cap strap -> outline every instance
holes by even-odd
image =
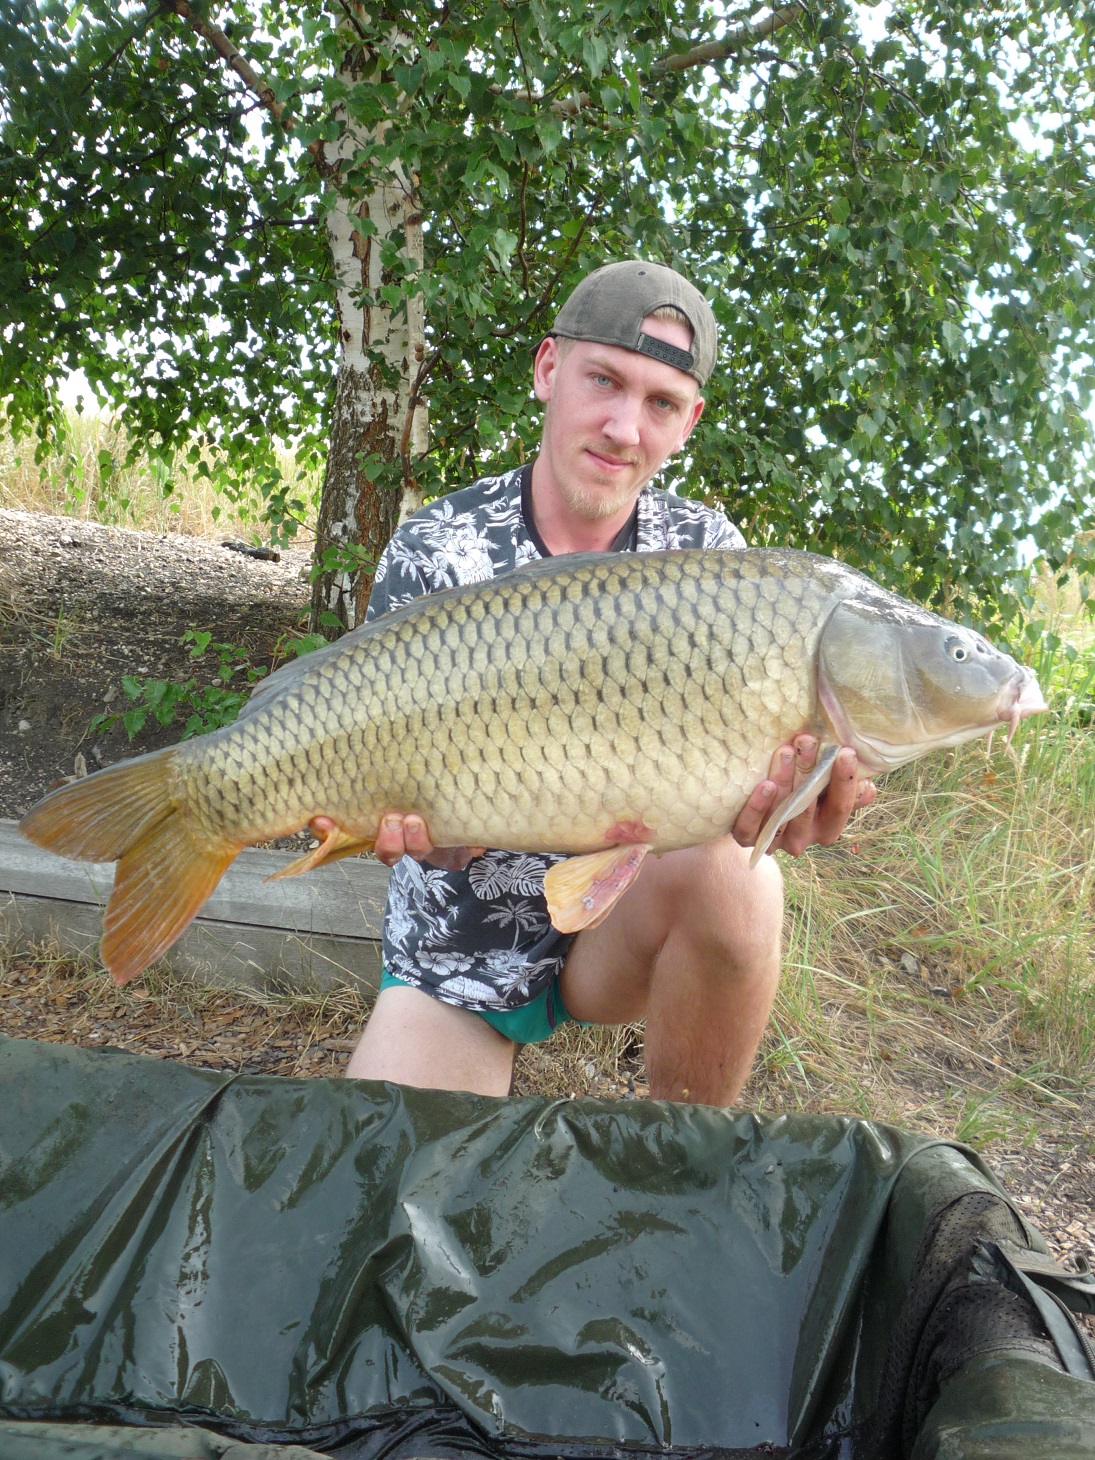
[[[640,333],[636,350],[686,373],[692,373],[695,367],[695,359],[693,353],[682,349],[645,333]]]

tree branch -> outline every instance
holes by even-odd
[[[562,262],[556,269],[531,310],[524,318],[509,326],[491,331],[493,337],[499,339],[508,338],[527,331],[531,323],[546,305],[579,246],[590,221],[601,201],[601,193],[598,192],[589,206]]]
[[[292,131],[293,119],[286,115],[284,106],[278,100],[274,91],[239,51],[225,32],[212,25],[194,11],[188,0],[164,0],[165,8],[178,14],[188,26],[210,44],[284,130]],[[318,163],[323,164],[323,144],[314,140],[307,149]]]
[[[155,21],[157,13],[155,7],[151,7],[143,18],[143,26],[139,19],[129,34],[91,75],[86,85],[81,90],[79,94],[83,97],[92,89],[99,77],[117,61],[133,41],[143,34]]]
[[[805,0],[795,0],[792,4],[776,9],[764,20],[746,22],[731,29],[718,41],[705,42],[683,53],[671,55],[653,64],[654,75],[680,72],[727,58],[736,51],[753,44],[787,25],[805,9]],[[212,25],[193,10],[189,0],[163,0],[164,8],[175,12],[198,34],[210,44],[284,130],[292,131],[293,122],[271,87],[245,58],[224,31]],[[575,116],[591,103],[592,97],[583,92],[551,100],[550,111],[564,117]],[[511,93],[496,83],[489,88],[493,93],[536,104],[547,99],[528,88]],[[320,167],[325,167],[323,143],[317,140],[309,144],[307,149]],[[356,27],[356,22],[344,0],[339,1],[348,18]]]
[[[765,38],[789,23],[805,10],[804,0],[796,0],[793,4],[776,9],[764,20],[744,23],[731,29],[719,40],[702,43],[683,53],[672,55],[654,63],[652,69],[655,74],[684,71],[716,61],[726,59],[739,50]]]
[[[552,99],[549,104],[549,110],[558,116],[574,116],[592,101],[588,93],[576,93],[568,97]],[[526,88],[511,90],[498,83],[492,83],[488,89],[492,94],[505,97],[510,100],[525,101],[533,105],[543,104],[547,98],[542,94]]]
[[[339,0],[339,5],[345,16],[348,24],[354,29],[357,34],[359,39],[364,43],[368,43],[368,37],[367,33],[345,0]]]
[[[702,43],[685,52],[668,56],[655,62],[651,69],[655,76],[681,72],[722,60],[772,34],[792,21],[805,11],[805,0],[795,0],[791,5],[783,6],[761,21],[747,22],[728,30],[720,40]],[[592,102],[589,93],[581,92],[552,99],[548,108],[555,114],[562,117],[575,116]],[[511,91],[495,82],[489,89],[492,93],[535,104],[544,102],[547,98],[527,88]]]

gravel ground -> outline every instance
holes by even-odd
[[[212,653],[196,663],[181,640],[188,628],[211,632],[214,641],[244,646],[254,664],[269,664],[281,637],[301,629],[308,602],[307,548],[293,548],[274,562],[251,558],[216,541],[142,533],[40,514],[0,510],[0,817],[17,817],[59,777],[72,774],[77,753],[90,769],[178,739],[179,727],[162,728],[151,719],[132,743],[119,724],[105,733],[89,734],[92,717],[128,705],[121,690],[122,675],[182,682],[193,675],[211,682],[217,664]]]

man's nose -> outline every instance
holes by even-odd
[[[638,445],[640,438],[640,418],[641,402],[622,393],[613,401],[613,406],[606,420],[604,428],[605,435],[614,442],[626,446]]]

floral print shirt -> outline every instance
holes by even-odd
[[[509,1010],[535,999],[559,972],[572,936],[560,934],[550,923],[542,890],[544,874],[560,857],[492,849],[457,873],[404,857],[391,873],[383,934],[383,962],[389,974],[444,1001],[477,1010]],[[425,594],[498,577],[547,554],[527,513],[530,466],[482,479],[417,511],[398,528],[380,560],[366,616],[369,621]],[[649,551],[684,548],[744,549],[743,535],[720,512],[649,486],[639,496],[634,517],[616,544],[620,550]]]

